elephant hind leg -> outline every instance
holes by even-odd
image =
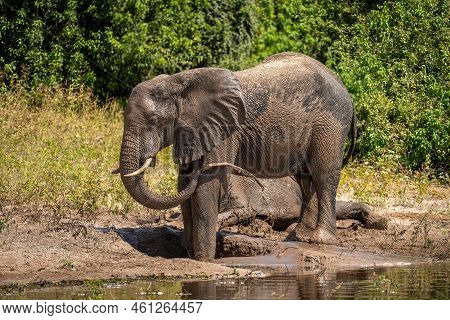
[[[311,176],[306,177],[297,178],[302,192],[302,207],[301,209],[299,223],[293,225],[286,230],[289,234],[287,239],[290,240],[314,243],[333,244],[337,243],[336,236],[336,228],[335,219],[330,219],[328,211],[333,211],[333,202],[327,194],[322,192],[318,192]]]
[[[228,227],[236,225],[245,225],[256,219],[256,213],[249,207],[245,208],[236,208],[220,213],[218,217],[218,230]]]
[[[312,136],[312,141],[316,141],[309,148],[308,170],[311,177],[303,177],[299,179],[303,198],[303,202],[300,222],[290,234],[288,238],[308,242],[330,244],[334,244],[337,242],[336,231],[336,196],[342,162],[343,140],[336,144],[336,133],[321,127],[316,136]]]
[[[343,201],[338,201],[336,205],[336,216],[337,220],[351,219],[360,221],[366,229],[376,229],[383,230],[387,229],[388,225],[388,219],[382,216],[375,213],[366,205],[362,203],[349,202]]]
[[[388,224],[389,220],[387,218],[373,212],[371,208],[363,203],[359,203],[343,201],[336,201],[336,220],[344,220],[348,219],[357,220],[367,229],[372,229],[385,230],[388,228]],[[288,226],[285,230],[286,232],[290,233],[294,230],[298,223],[299,222],[294,222]],[[313,212],[313,214],[317,215],[317,211]]]
[[[297,183],[299,184],[302,196],[301,203],[302,203],[299,222],[303,229],[307,229],[314,230],[317,226],[318,210],[318,206],[317,195],[311,176],[297,176],[296,179]]]

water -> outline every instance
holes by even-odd
[[[230,279],[195,281],[136,281],[128,283],[104,283],[100,281],[88,281],[83,285],[77,286],[51,287],[32,289],[26,289],[22,291],[0,292],[0,299],[449,299],[449,278],[450,262],[401,267],[365,269],[317,274],[304,275],[298,274],[279,274],[263,278]]]

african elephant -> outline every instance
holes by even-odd
[[[124,113],[124,128],[118,172],[126,189],[137,202],[152,209],[167,209],[181,204],[187,249],[198,260],[214,259],[219,199],[221,190],[225,190],[230,168],[258,177],[275,178],[289,176],[294,176],[302,191],[302,205],[299,223],[291,234],[291,238],[296,240],[331,244],[336,242],[336,191],[340,176],[341,167],[348,161],[354,148],[356,122],[352,101],[344,86],[337,76],[319,62],[302,54],[292,53],[282,53],[270,57],[251,69],[235,72],[219,68],[200,68],[169,75],[161,75],[139,84],[133,89]],[[143,173],[153,162],[158,151],[173,144],[173,161],[179,165],[178,194],[173,196],[159,196],[150,191],[144,182]],[[347,156],[343,159],[345,140],[351,130],[351,141]]]
[[[257,184],[253,178],[231,174],[227,183],[228,190],[226,192],[222,191],[219,206],[219,210],[218,225],[220,229],[236,225],[246,225],[257,219],[265,221],[271,225],[273,230],[280,231],[291,230],[299,218],[302,194],[299,186],[294,177],[288,177],[273,179],[260,179]],[[364,228],[371,229],[386,229],[389,221],[384,217],[373,212],[370,207],[362,203],[343,201],[336,201],[336,219],[341,220],[350,219],[359,221]]]

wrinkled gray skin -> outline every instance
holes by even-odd
[[[274,230],[279,231],[292,230],[298,221],[301,207],[301,190],[295,179],[291,177],[280,178],[276,179],[258,179],[262,186],[258,185],[252,178],[231,174],[228,179],[228,190],[222,190],[219,205],[219,212],[218,223],[219,229],[236,225],[245,225],[251,223],[253,220],[258,219],[268,222]],[[366,229],[387,229],[388,219],[374,213],[367,205],[361,203],[342,201],[337,201],[336,206],[336,220],[342,220],[347,219],[358,220]]]
[[[205,171],[200,170],[209,164],[227,162],[238,166],[258,177],[276,178],[294,176],[300,187],[303,198],[299,222],[290,235],[290,239],[311,242],[332,244],[336,242],[336,191],[343,163],[344,141],[352,128],[351,146],[344,163],[348,160],[353,149],[355,138],[355,117],[351,99],[341,81],[321,63],[304,55],[292,53],[284,53],[272,56],[253,68],[237,72],[216,68],[201,68],[170,75],[162,75],[141,83],[132,90],[125,112],[124,131],[121,149],[119,170],[123,184],[132,197],[142,205],[155,209],[167,209],[181,204],[187,248],[197,260],[214,259],[215,249],[219,199],[222,191],[227,189],[227,177],[231,170],[227,167],[219,167]],[[149,191],[141,174],[131,177],[127,175],[137,170],[161,149],[173,144],[173,160],[180,165],[179,192],[176,196],[159,196]]]

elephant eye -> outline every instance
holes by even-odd
[[[158,118],[154,115],[147,115],[146,113],[145,118],[145,120],[148,125],[152,127],[158,124]]]

